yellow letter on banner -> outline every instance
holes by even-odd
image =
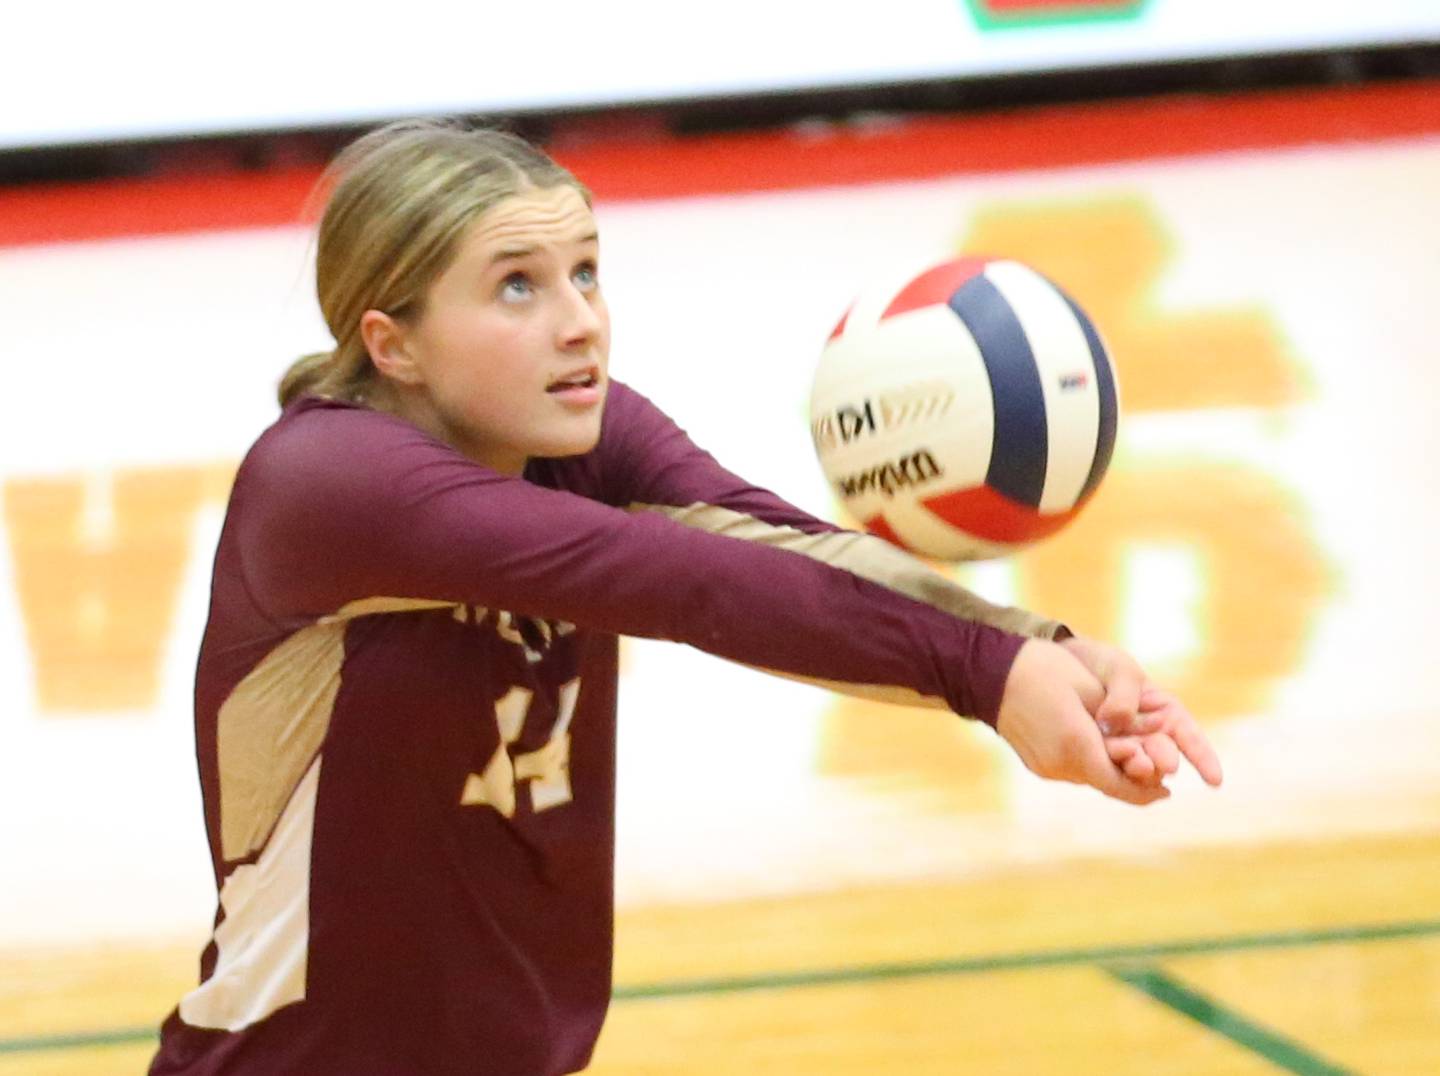
[[[1046,274],[1066,290],[1091,316],[1117,361],[1124,413],[1230,407],[1275,407],[1301,398],[1301,376],[1265,310],[1259,306],[1170,312],[1157,309],[1154,296],[1159,279],[1174,257],[1171,241],[1148,203],[1138,196],[1125,196],[1067,204],[1001,206],[980,211],[963,245],[964,252],[1015,258]]]
[[[139,469],[42,479],[11,479],[4,486],[4,517],[9,537],[16,591],[33,664],[37,708],[43,711],[107,711],[144,708],[156,703],[161,659],[173,628],[182,577],[192,552],[195,514],[205,500],[224,501],[234,467],[227,465]]]
[[[1125,563],[1128,550],[1148,542],[1191,549],[1200,568],[1200,588],[1194,610],[1165,610],[1163,615],[1194,616],[1198,647],[1168,667],[1149,670],[1163,685],[1175,691],[1199,718],[1218,718],[1260,712],[1270,703],[1275,686],[1298,668],[1315,619],[1330,590],[1330,577],[1295,499],[1273,478],[1253,468],[1229,464],[1188,463],[1139,467],[1110,474],[1094,499],[1064,533],[1019,555],[1016,566],[1021,604],[1061,616],[1077,631],[1102,639],[1121,640]]]

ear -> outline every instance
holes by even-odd
[[[423,376],[409,348],[404,327],[391,316],[379,310],[370,309],[361,314],[360,325],[361,338],[376,369],[384,376],[402,384],[415,385],[423,382]]]

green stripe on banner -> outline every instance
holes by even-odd
[[[719,995],[749,991],[814,987],[926,977],[967,975],[993,972],[1089,965],[1122,966],[1175,957],[1440,936],[1440,920],[1417,921],[1313,931],[1287,931],[1130,946],[1115,946],[1005,954],[984,957],[804,970],[793,972],[708,979],[676,980],[616,987],[612,998],[620,1003],[700,995]],[[156,1028],[143,1027],[43,1036],[0,1038],[0,1055],[155,1041]],[[1342,1072],[1334,1068],[1302,1070],[1306,1072]]]
[[[1287,1038],[1251,1022],[1237,1012],[1226,1008],[1153,967],[1113,967],[1106,969],[1112,976],[1236,1043],[1256,1053],[1283,1070],[1303,1076],[1349,1076],[1351,1071],[1332,1064]]]
[[[963,0],[981,31],[1041,29],[1087,23],[1119,22],[1138,19],[1151,0]]]

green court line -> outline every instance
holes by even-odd
[[[866,965],[750,976],[669,981],[617,987],[612,995],[616,1002],[642,1001],[708,994],[719,995],[753,991],[811,987],[927,977],[967,975],[999,971],[1038,969],[1082,965],[1125,965],[1175,957],[1390,940],[1440,935],[1440,919],[1306,931],[1287,931],[1130,946],[1113,946],[1005,954],[973,958]],[[145,1027],[31,1037],[0,1038],[0,1055],[154,1041],[157,1029]]]
[[[1111,967],[1106,969],[1112,977],[1133,987],[1217,1033],[1263,1057],[1277,1067],[1300,1076],[1352,1076],[1351,1071],[1332,1064],[1287,1038],[1248,1020],[1237,1012],[1226,1008],[1154,967]]]
[[[1131,946],[1102,947],[1009,954],[972,958],[874,965],[741,977],[683,980],[616,988],[613,997],[618,1001],[658,999],[699,994],[722,994],[748,991],[845,984],[932,976],[965,975],[986,972],[1143,961],[1182,956],[1417,937],[1440,934],[1440,919],[1313,931],[1290,931]]]
[[[59,1051],[92,1047],[100,1047],[159,1041],[157,1025],[137,1028],[124,1028],[99,1031],[4,1039],[0,1039],[0,1055],[45,1051]]]

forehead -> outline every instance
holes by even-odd
[[[531,189],[509,196],[483,213],[475,223],[461,245],[466,255],[483,255],[511,248],[529,248],[579,242],[596,235],[596,224],[591,210],[578,190],[568,185],[545,189]]]

